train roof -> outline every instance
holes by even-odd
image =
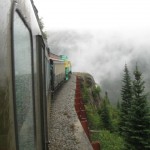
[[[57,61],[64,62],[62,60],[51,57],[49,57],[49,60]]]

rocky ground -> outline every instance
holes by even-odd
[[[55,96],[52,104],[51,113],[49,121],[49,139],[50,143],[49,146],[49,150],[92,150],[91,144],[90,143],[82,127],[75,111],[74,104],[74,100],[76,84],[76,76],[74,75],[72,75],[69,81],[66,82],[57,92],[56,96]]]

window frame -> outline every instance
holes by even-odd
[[[11,15],[11,28],[10,26],[11,32],[11,47],[12,51],[11,54],[12,74],[12,86],[13,98],[13,102],[14,118],[15,135],[16,150],[19,150],[18,130],[17,123],[17,114],[16,99],[15,82],[15,57],[14,40],[14,17],[16,12],[24,24],[27,29],[28,29],[30,37],[31,54],[31,72],[32,88],[32,92],[33,114],[33,120],[34,136],[34,145],[36,150],[36,128],[35,111],[35,97],[34,80],[34,64],[33,43],[33,38],[32,31],[26,19],[23,14],[23,12],[19,6],[20,5],[16,2],[13,2],[12,11],[10,17]]]
[[[47,106],[46,108],[47,104],[46,91],[46,75],[45,60],[45,56],[46,46],[43,39],[41,35],[37,35],[36,38],[37,50],[39,63],[38,61],[38,67],[39,81],[40,99],[40,103],[41,109],[40,107],[41,112],[40,116],[42,121],[41,124],[42,136],[41,134],[42,138],[42,146],[43,150],[47,150],[48,148],[48,143],[49,145],[48,138],[48,128],[47,111]]]

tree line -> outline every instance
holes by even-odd
[[[104,98],[103,99],[99,112],[100,116],[103,126],[103,128],[110,131],[111,132],[116,132],[120,134],[120,135],[124,140],[124,145],[123,149],[126,150],[150,150],[150,108],[147,99],[147,95],[145,92],[145,85],[144,87],[145,82],[143,81],[142,74],[139,70],[137,64],[133,73],[134,77],[132,81],[127,65],[125,65],[122,83],[121,94],[122,101],[121,102],[121,106],[118,102],[117,106],[118,110],[117,108],[118,114],[117,112],[115,116],[113,119],[113,117],[115,110],[111,105],[109,102],[109,99],[107,93],[106,93]],[[116,118],[116,119],[115,123],[113,123],[114,118]]]
[[[149,106],[147,100],[147,95],[144,90],[145,88],[144,83],[145,85],[145,83],[142,78],[142,74],[139,70],[138,66],[136,64],[136,67],[133,74],[134,74],[134,79],[132,82],[130,75],[127,65],[125,65],[123,78],[122,82],[122,86],[121,93],[122,100],[120,108],[120,112],[119,129],[120,133],[124,139],[125,143],[125,148],[129,150],[149,150],[150,148],[150,113]]]
[[[133,79],[131,79],[130,73],[128,69],[127,65],[125,65],[122,79],[121,98],[121,102],[118,101],[117,107],[112,106],[109,100],[108,94],[106,91],[104,97],[101,96],[101,89],[99,86],[94,89],[92,89],[92,93],[94,101],[96,100],[96,95],[100,95],[100,106],[96,103],[92,103],[88,100],[90,99],[89,89],[83,86],[83,98],[85,103],[88,119],[89,125],[92,130],[98,130],[100,133],[92,133],[93,140],[99,140],[101,144],[102,149],[107,150],[150,150],[150,109],[149,104],[147,100],[147,96],[148,96],[145,92],[145,83],[143,80],[142,74],[139,69],[137,65],[136,66],[133,73]],[[115,146],[113,149],[112,145]],[[98,105],[96,107],[93,105]]]

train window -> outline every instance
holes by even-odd
[[[15,97],[16,115],[16,119],[17,123],[16,124],[17,128],[18,146],[20,150],[34,150],[35,148],[35,140],[34,142],[35,136],[34,132],[35,134],[33,111],[33,93],[32,72],[32,60],[31,35],[29,30],[17,12],[15,12],[14,17],[13,34],[14,54],[14,65],[15,89]]]
[[[46,97],[48,94],[49,89],[50,91],[50,66],[49,62],[45,56],[45,71],[46,85]]]

